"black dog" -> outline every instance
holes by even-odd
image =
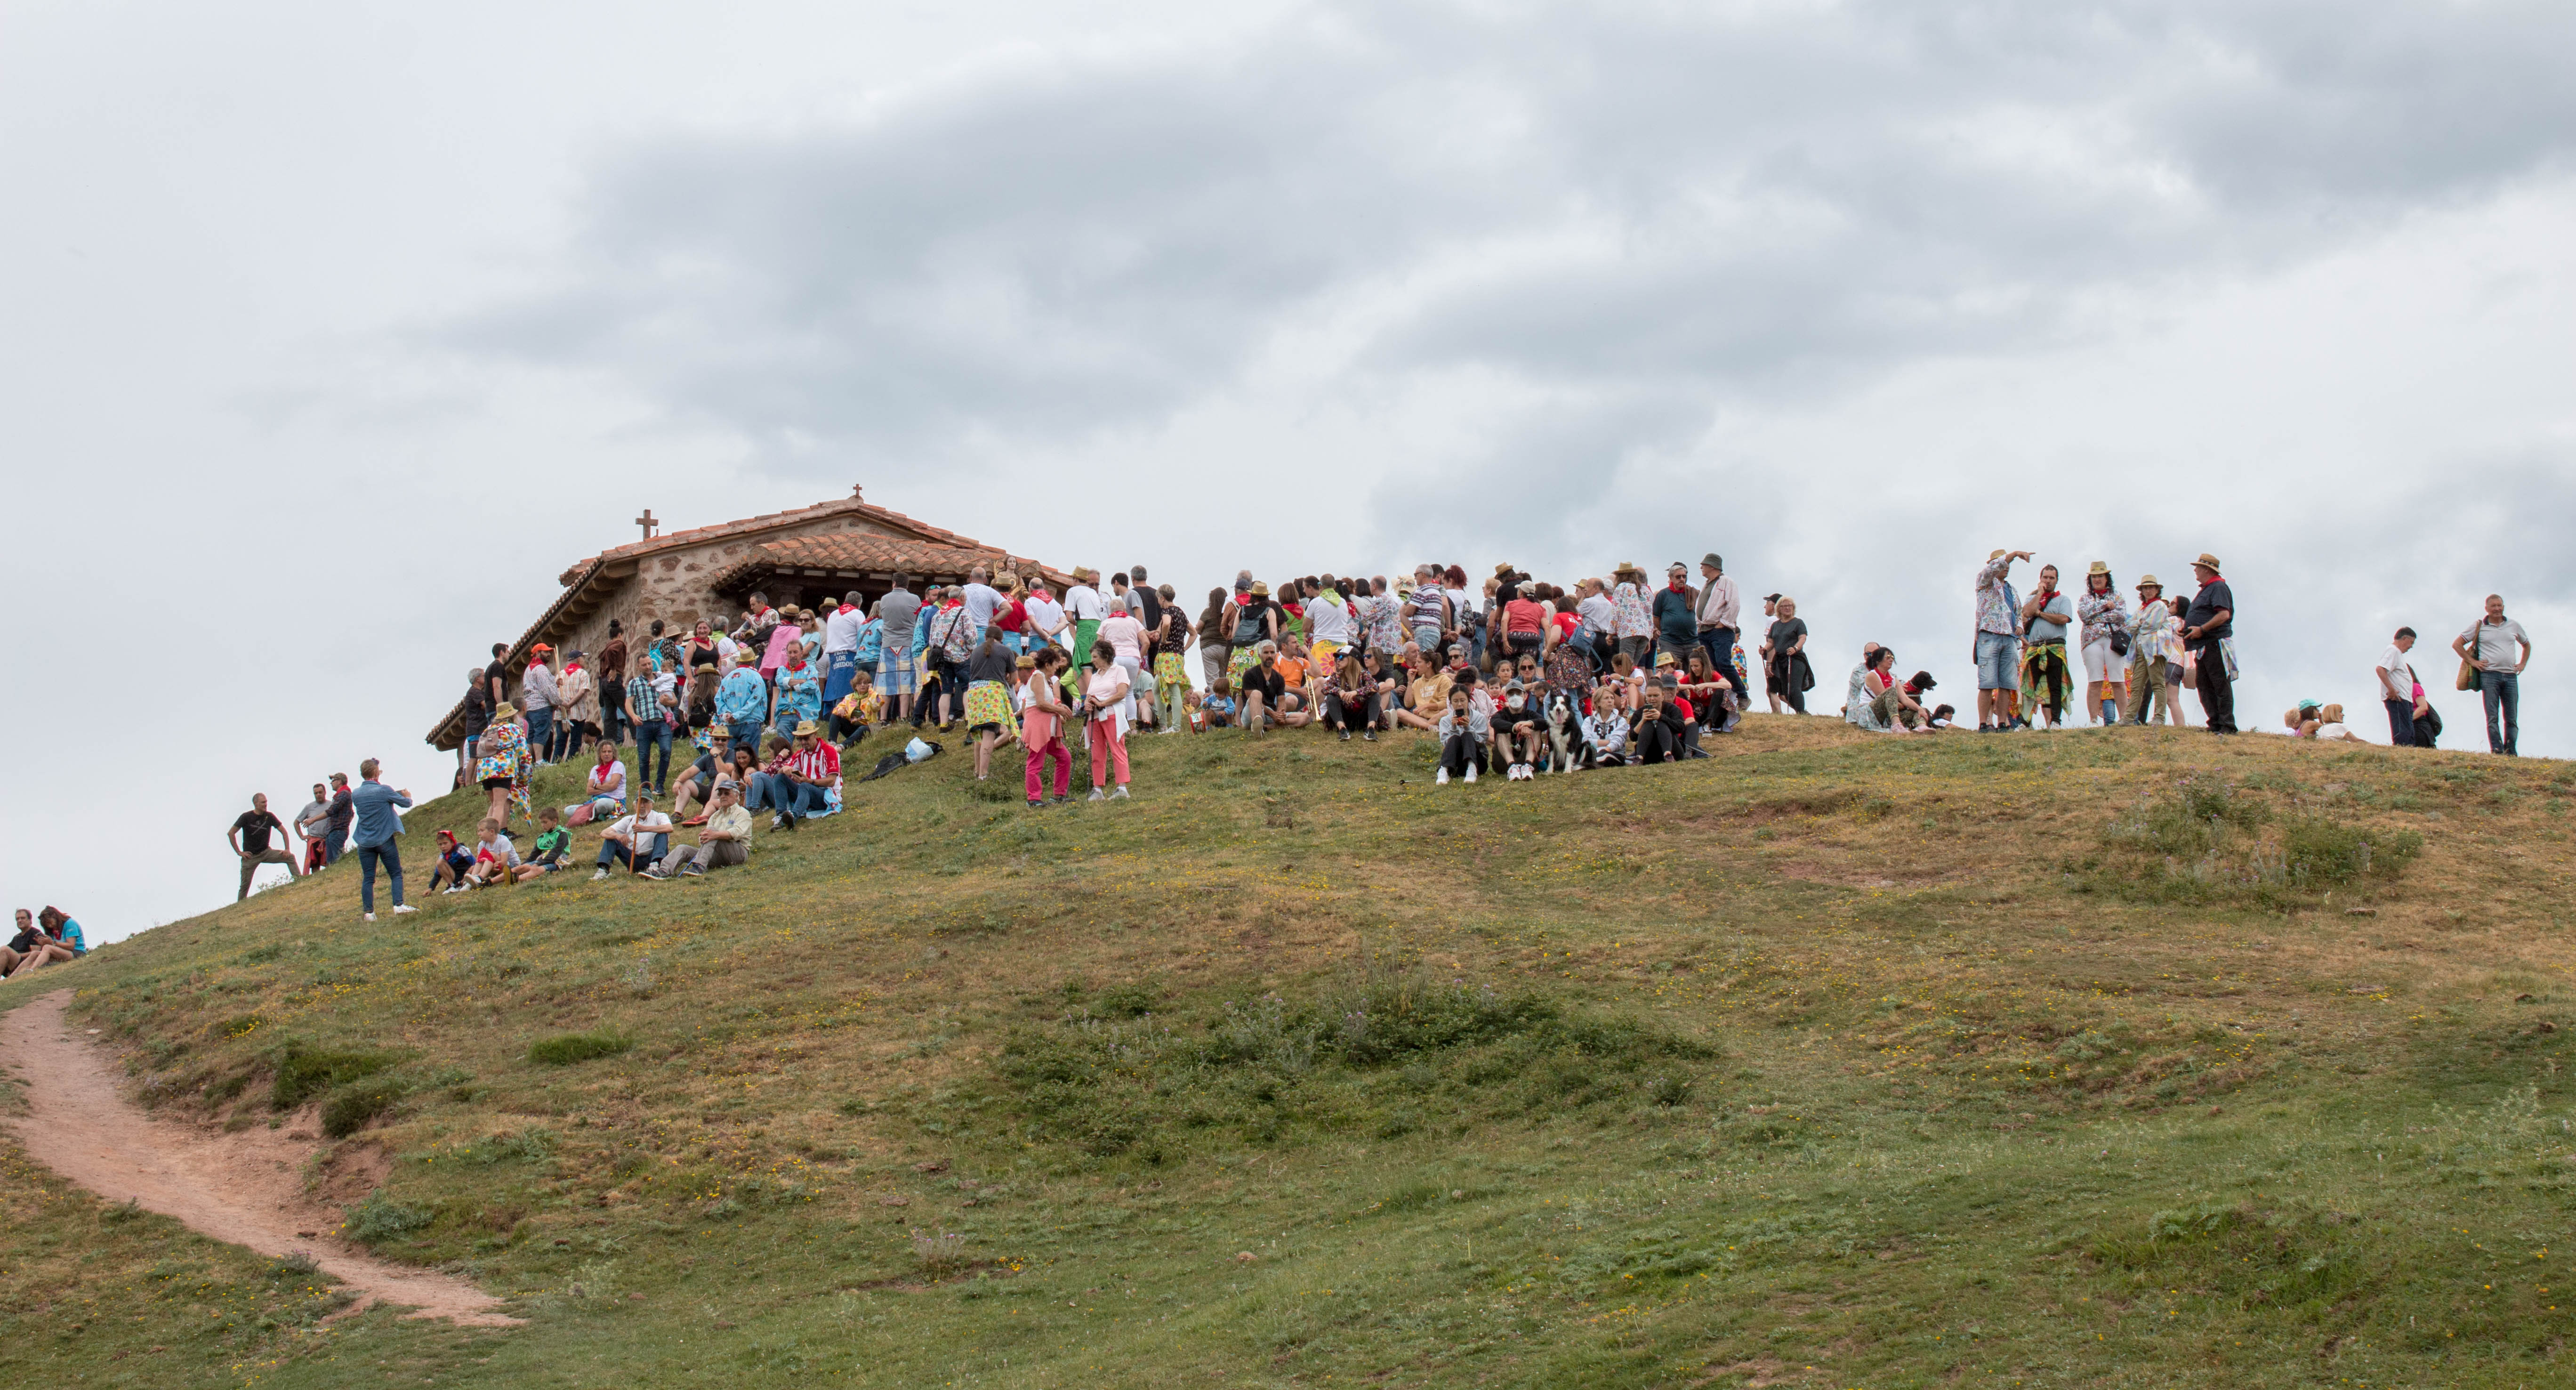
[[[1579,708],[1571,695],[1562,689],[1549,692],[1541,707],[1542,725],[1550,743],[1550,753],[1546,761],[1547,770],[1560,774],[1574,770],[1586,758]]]

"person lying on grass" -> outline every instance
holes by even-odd
[[[660,862],[645,870],[645,877],[659,881],[676,876],[701,877],[713,866],[746,864],[752,828],[751,814],[741,805],[739,784],[729,778],[715,784],[714,803],[695,845],[674,845]]]
[[[562,826],[559,814],[550,806],[539,811],[540,833],[533,844],[531,857],[508,871],[513,882],[524,883],[561,869],[570,843],[570,832]]]
[[[607,879],[612,865],[621,865],[633,871],[640,871],[660,858],[667,850],[672,830],[671,818],[655,809],[651,794],[639,792],[636,797],[636,812],[607,826],[601,833],[602,844],[597,859],[593,881]]]

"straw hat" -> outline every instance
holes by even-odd
[[[2007,552],[2004,548],[1999,548],[1992,551],[1989,556],[1989,562],[2003,557]]]
[[[2100,560],[2095,560],[2089,565],[2087,575],[2102,575],[2108,577],[2111,572],[2107,562]]]
[[[507,720],[518,716],[521,712],[515,704],[507,700],[503,700],[496,705],[493,712],[493,718],[500,720]]]
[[[2161,591],[2163,586],[2154,574],[2144,574],[2137,579],[2136,587],[2141,588],[2153,587]]]
[[[814,720],[801,720],[794,728],[793,733],[795,737],[812,737],[820,733]]]
[[[1250,585],[1249,592],[1253,597],[1266,597],[1269,593],[1269,587],[1266,582],[1256,580]]]
[[[1644,572],[1640,566],[1633,562],[1622,562],[1612,570],[1614,576],[1629,574],[1634,574],[1642,577]]]
[[[2207,568],[2214,572],[2219,571],[2223,568],[2215,556],[2207,552],[2202,552],[2194,562],[2196,566]]]

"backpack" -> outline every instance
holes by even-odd
[[[1263,618],[1269,606],[1266,600],[1257,606],[1239,607],[1238,616],[1233,645],[1240,647],[1252,646],[1265,639],[1267,633]]]

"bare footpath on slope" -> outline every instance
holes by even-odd
[[[307,1197],[299,1174],[319,1144],[255,1127],[235,1134],[208,1133],[153,1120],[120,1092],[117,1068],[105,1050],[76,1035],[64,1014],[73,992],[65,989],[42,996],[0,1018],[0,1056],[10,1061],[28,1109],[10,1121],[28,1155],[111,1202],[134,1204],[176,1219],[203,1235],[275,1258],[302,1255],[360,1296],[349,1312],[378,1303],[415,1308],[413,1315],[473,1326],[517,1326],[522,1321],[498,1313],[499,1300],[458,1278],[384,1263],[336,1239],[340,1216]]]

